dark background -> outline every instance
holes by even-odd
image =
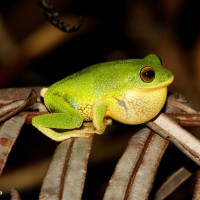
[[[199,109],[200,89],[200,16],[198,1],[182,0],[110,0],[80,1],[54,0],[56,7],[63,14],[62,19],[73,25],[79,20],[79,14],[84,15],[84,21],[80,30],[74,33],[63,33],[48,23],[38,5],[37,0],[0,0],[0,88],[39,86],[49,85],[76,71],[93,64],[105,61],[130,58],[141,58],[150,53],[155,53],[162,59],[163,65],[170,69],[175,75],[174,83],[170,87],[170,91],[181,93],[189,99],[195,109]],[[116,140],[116,144],[112,150],[115,154],[103,156],[106,151],[106,143],[109,147],[108,142],[115,141],[115,137],[119,138],[121,134],[114,136],[99,136],[95,139],[94,146],[103,145],[100,159],[95,152],[95,146],[92,152],[84,196],[85,199],[101,199],[108,180],[118,159],[122,153],[130,136],[128,132],[123,140]],[[34,133],[26,134],[22,133],[12,152],[7,165],[7,169],[4,174],[12,184],[13,177],[9,175],[25,166],[41,164],[44,168],[41,172],[35,172],[43,174],[51,156],[57,144],[38,134],[36,129]],[[173,145],[166,154],[158,174],[165,174],[162,180],[184,163],[191,163]],[[33,180],[31,184],[19,182],[17,186],[25,199],[37,199],[42,177],[42,174],[37,180]],[[186,187],[189,195],[192,190],[189,186],[195,181],[191,179],[181,190],[169,199],[189,199],[184,192]],[[31,126],[25,126],[22,132],[33,132]],[[7,188],[12,187],[8,180]],[[46,163],[39,163],[46,158]]]

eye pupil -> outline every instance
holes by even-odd
[[[148,78],[150,78],[154,77],[155,73],[154,71],[147,71],[143,74]]]
[[[142,68],[142,69],[140,73],[140,76],[142,80],[143,81],[149,83],[153,81],[155,77],[155,72],[153,68],[151,67],[146,67]]]

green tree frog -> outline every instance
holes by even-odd
[[[93,65],[69,76],[47,88],[41,89],[41,95],[44,99],[44,102],[50,113],[37,116],[32,119],[32,125],[34,126],[47,136],[56,141],[61,141],[73,137],[89,137],[92,133],[103,134],[107,124],[111,124],[112,119],[122,123],[132,125],[144,123],[155,117],[161,110],[165,103],[167,95],[167,86],[173,82],[173,75],[170,71],[163,67],[159,58],[155,54],[151,54],[142,59],[130,59],[106,62]]]

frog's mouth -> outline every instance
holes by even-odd
[[[142,90],[148,90],[146,91],[150,90],[159,89],[169,86],[173,81],[174,79],[173,75],[169,80],[162,82],[158,85],[142,87],[140,89],[140,87],[137,89]]]

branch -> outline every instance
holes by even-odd
[[[200,141],[196,138],[190,133],[181,127],[171,119],[166,116],[165,114],[161,113],[161,114],[157,116],[154,120],[147,122],[146,125],[157,133],[161,135],[162,137],[167,139],[173,143],[183,152],[194,161],[199,165],[200,165]]]

